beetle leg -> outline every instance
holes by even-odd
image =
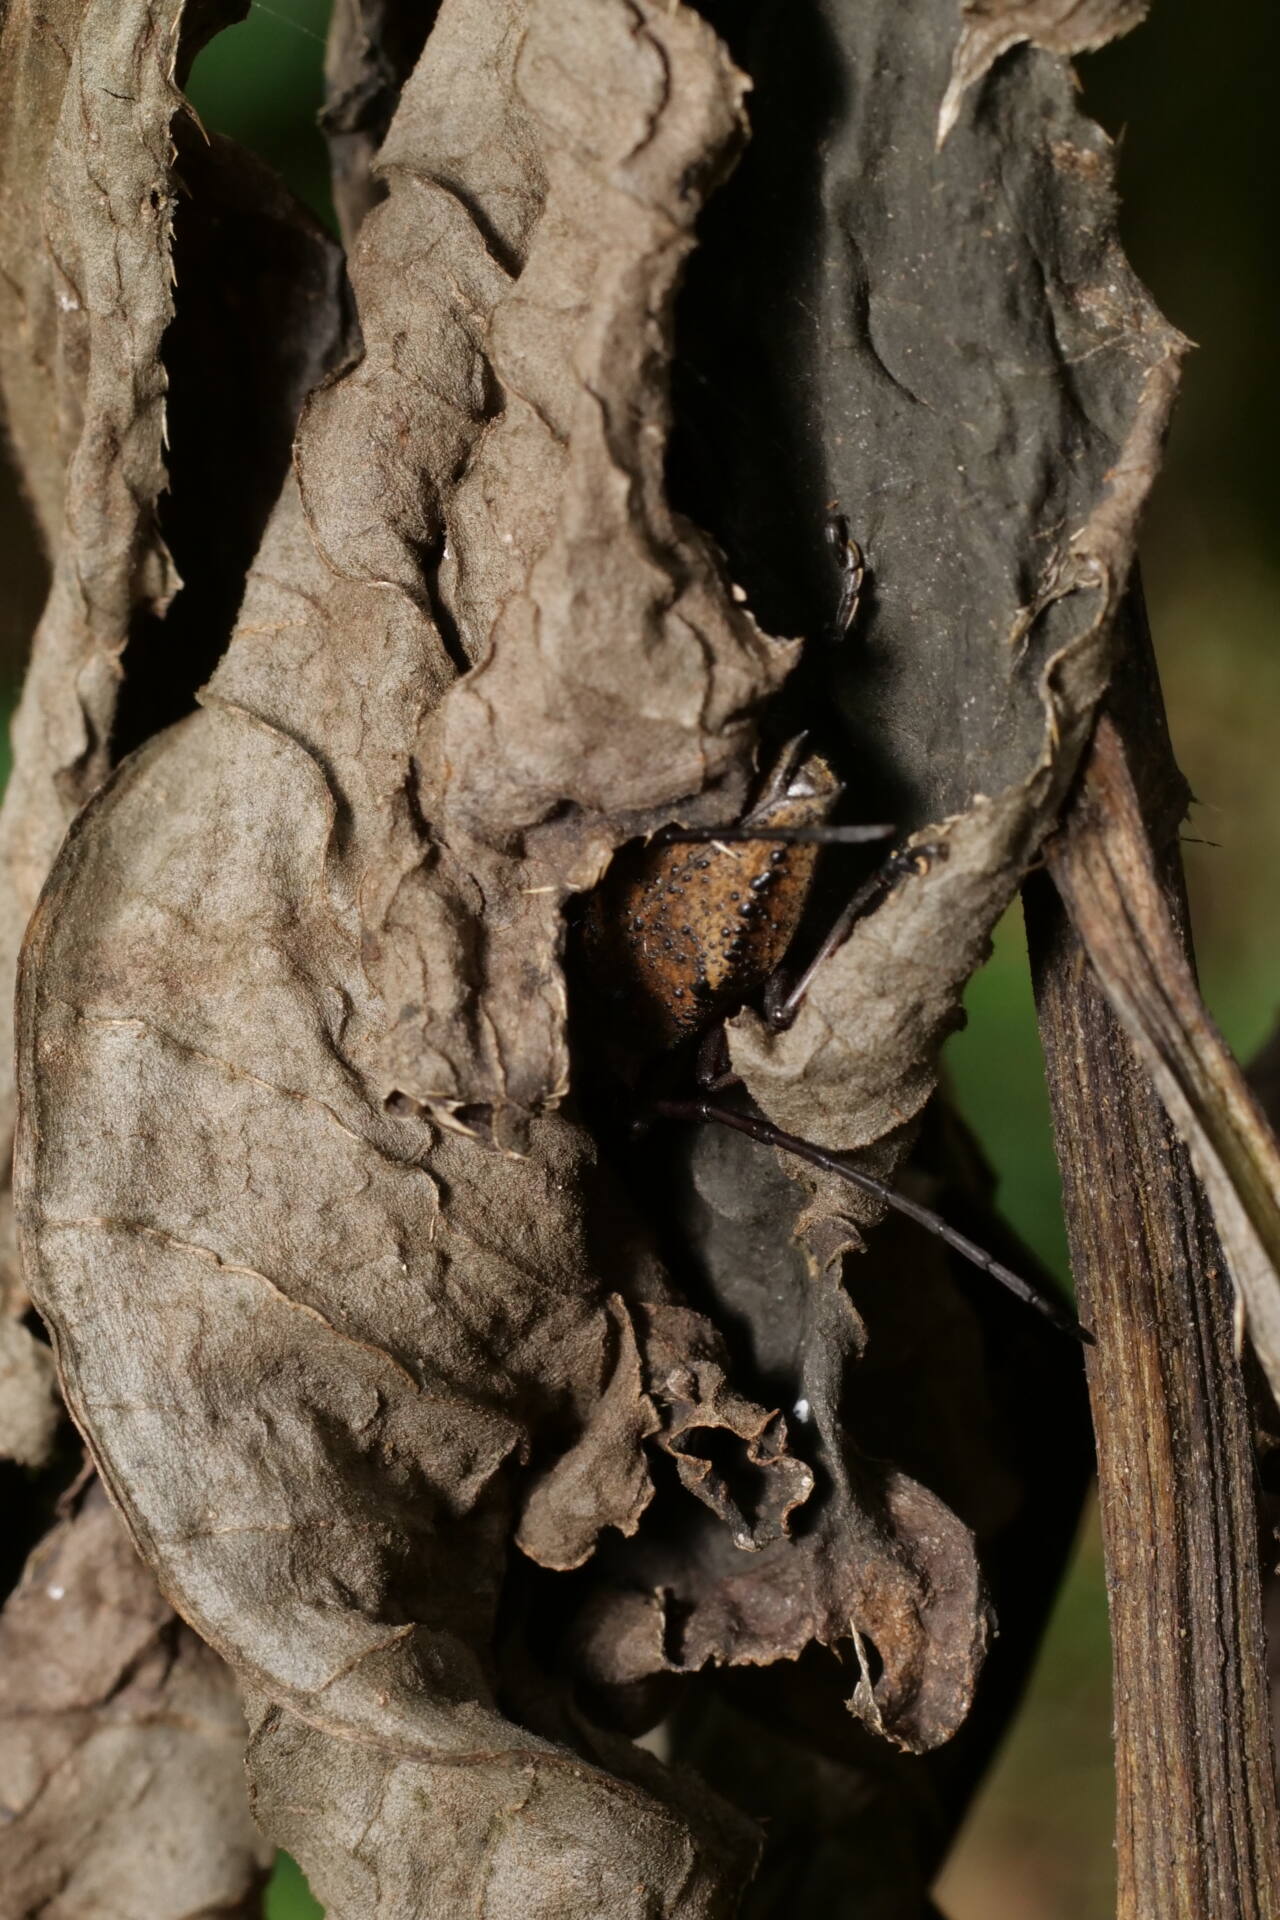
[[[765,1017],[774,1030],[783,1030],[793,1020],[819,968],[848,938],[858,920],[877,905],[901,879],[909,874],[927,871],[934,860],[945,858],[948,850],[944,843],[930,843],[898,849],[856,890],[823,939],[807,965],[789,987],[773,990],[773,980],[766,986],[764,1004]]]
[[[723,1091],[739,1083],[730,1063],[727,1038],[723,1022],[718,1022],[702,1036],[697,1049],[694,1071],[697,1086],[705,1094]]]
[[[897,828],[887,823],[859,824],[823,825],[808,827],[778,827],[770,829],[741,824],[710,828],[689,828],[670,826],[659,829],[649,844],[659,847],[676,844],[705,844],[720,845],[766,843],[785,845],[845,846],[869,844],[892,838]]]
[[[865,575],[865,563],[861,548],[850,535],[847,521],[834,502],[827,509],[824,533],[828,544],[836,554],[841,573],[841,589],[835,617],[830,630],[830,637],[837,641],[845,639],[856,619]]]

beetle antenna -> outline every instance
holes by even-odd
[[[661,1117],[679,1121],[715,1123],[737,1131],[765,1145],[787,1152],[871,1195],[929,1231],[1056,1326],[1086,1344],[1094,1345],[1094,1337],[1061,1302],[1040,1291],[947,1223],[940,1215],[901,1194],[843,1159],[752,1115],[704,1100],[658,1100],[651,1110]]]
[[[739,823],[731,826],[704,829],[674,826],[661,829],[655,834],[653,844],[751,843],[756,842],[807,845],[860,845],[893,838],[897,830],[894,826],[885,824],[818,825],[808,827],[761,828]]]

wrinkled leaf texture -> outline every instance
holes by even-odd
[[[180,47],[177,8],[7,7],[0,22],[3,158],[0,174],[0,381],[14,453],[52,561],[53,587],[36,639],[15,741],[15,770],[0,823],[0,972],[11,982],[17,942],[59,839],[127,734],[171,707],[220,619],[227,620],[285,467],[298,404],[330,359],[342,328],[340,255],[255,162],[197,134],[173,81],[219,16],[190,7]],[[40,1544],[0,1618],[4,1824],[0,1834],[0,1911],[9,1914],[189,1915],[257,1911],[268,1853],[247,1809],[242,1767],[243,1719],[232,1674],[172,1613],[101,1494],[86,1493]],[[30,1308],[12,1234],[7,1175],[13,1111],[8,1025],[0,1052],[0,1123],[6,1160],[0,1259],[0,1452],[38,1472],[8,1481],[7,1546],[17,1552],[52,1509],[73,1451],[60,1435],[51,1353],[26,1324]],[[172,319],[174,267],[183,287],[182,317]],[[162,626],[166,648],[147,653]]]
[[[655,0],[445,0],[366,182],[357,139],[345,208],[361,350],[312,395],[225,654],[195,714],[145,742],[79,812],[34,916],[21,970],[19,1194],[25,1279],[52,1327],[69,1404],[136,1542],[183,1614],[245,1682],[254,1808],[335,1914],[727,1915],[751,1872],[759,1838],[738,1812],[585,1716],[573,1666],[608,1719],[635,1685],[711,1663],[759,1665],[843,1642],[852,1707],[870,1728],[913,1750],[946,1741],[968,1711],[989,1622],[972,1527],[905,1466],[872,1464],[848,1439],[845,1395],[875,1343],[846,1288],[867,1214],[830,1181],[775,1176],[800,1306],[776,1401],[759,1400],[707,1302],[683,1298],[573,1105],[562,955],[564,905],[597,882],[614,848],[672,818],[714,825],[741,808],[756,769],[759,716],[796,668],[799,645],[761,630],[715,544],[669,502],[666,461],[674,300],[703,202],[743,139],[743,80],[704,19]],[[822,970],[788,1033],[737,1020],[733,1061],[770,1118],[890,1170],[921,1115],[963,984],[1061,800],[1108,672],[1110,632],[1171,397],[1179,349],[1117,251],[1106,140],[1081,117],[1059,62],[1019,53],[989,76],[939,154],[933,142],[959,24],[944,0],[806,10],[769,79],[768,53],[790,30],[775,8],[747,9],[733,48],[761,79],[760,142],[819,39],[847,99],[796,207],[830,245],[781,315],[752,294],[753,244],[737,246],[718,377],[776,358],[817,420],[803,473],[708,427],[723,486],[704,514],[763,618],[770,553],[735,540],[787,478],[814,528],[835,493],[870,551],[876,587],[863,638],[828,671],[850,762],[871,736],[930,855]],[[118,656],[137,606],[164,611],[177,582],[138,500],[157,493],[165,296],[156,285],[120,355],[143,405],[127,421],[139,475],[107,458],[123,382],[110,379],[90,485],[104,527],[55,532],[65,598],[84,554],[105,554],[101,582],[39,648],[19,756],[42,800],[13,800],[24,886],[38,883],[66,808],[98,782]],[[513,1618],[512,1537],[528,1562],[575,1583],[565,1668],[535,1685]],[[706,216],[704,256],[753,189],[752,153]],[[154,283],[166,235],[136,241]]]

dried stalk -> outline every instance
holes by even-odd
[[[1258,1575],[1257,1520],[1248,1410],[1238,1359],[1232,1289],[1204,1193],[1153,1084],[1087,964],[1081,930],[1100,936],[1078,907],[1077,927],[1047,878],[1037,877],[1023,895],[1080,1313],[1097,1338],[1087,1361],[1097,1446],[1113,1648],[1117,1793],[1118,1914],[1121,1920],[1273,1915],[1280,1910],[1280,1873]],[[1150,673],[1141,697],[1120,695],[1103,723],[1049,866],[1064,894],[1083,861],[1105,841],[1113,864],[1157,865],[1165,903],[1189,961],[1171,791],[1177,782]],[[1132,764],[1143,790],[1140,803],[1128,779]]]

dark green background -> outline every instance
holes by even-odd
[[[1080,64],[1087,102],[1122,144],[1121,175],[1129,251],[1171,319],[1196,341],[1167,463],[1144,541],[1144,572],[1177,750],[1199,800],[1186,829],[1188,870],[1205,993],[1233,1045],[1247,1058],[1277,1015],[1275,955],[1280,948],[1280,764],[1273,720],[1280,704],[1280,569],[1275,552],[1279,387],[1274,370],[1277,252],[1273,244],[1270,83],[1280,69],[1280,13],[1271,0],[1224,0],[1212,9],[1184,0],[1157,0],[1152,20],[1126,41]],[[939,1893],[952,1920],[1102,1920],[1113,1911],[1107,1636],[1100,1550],[1092,1521],[1060,1601],[1026,1710],[989,1782]],[[1057,1183],[1020,924],[1010,915],[968,996],[969,1025],[947,1049],[951,1081],[1001,1175],[1001,1198],[1011,1220],[1056,1269],[1066,1272]],[[327,0],[279,0],[223,34],[199,57],[189,91],[206,124],[240,139],[274,164],[319,210],[328,212],[325,153],[317,129]],[[10,503],[1,510],[11,559],[0,621],[0,661],[13,685],[43,591],[40,567]],[[268,1898],[268,1920],[298,1920],[318,1912],[292,1862],[282,1861]]]

